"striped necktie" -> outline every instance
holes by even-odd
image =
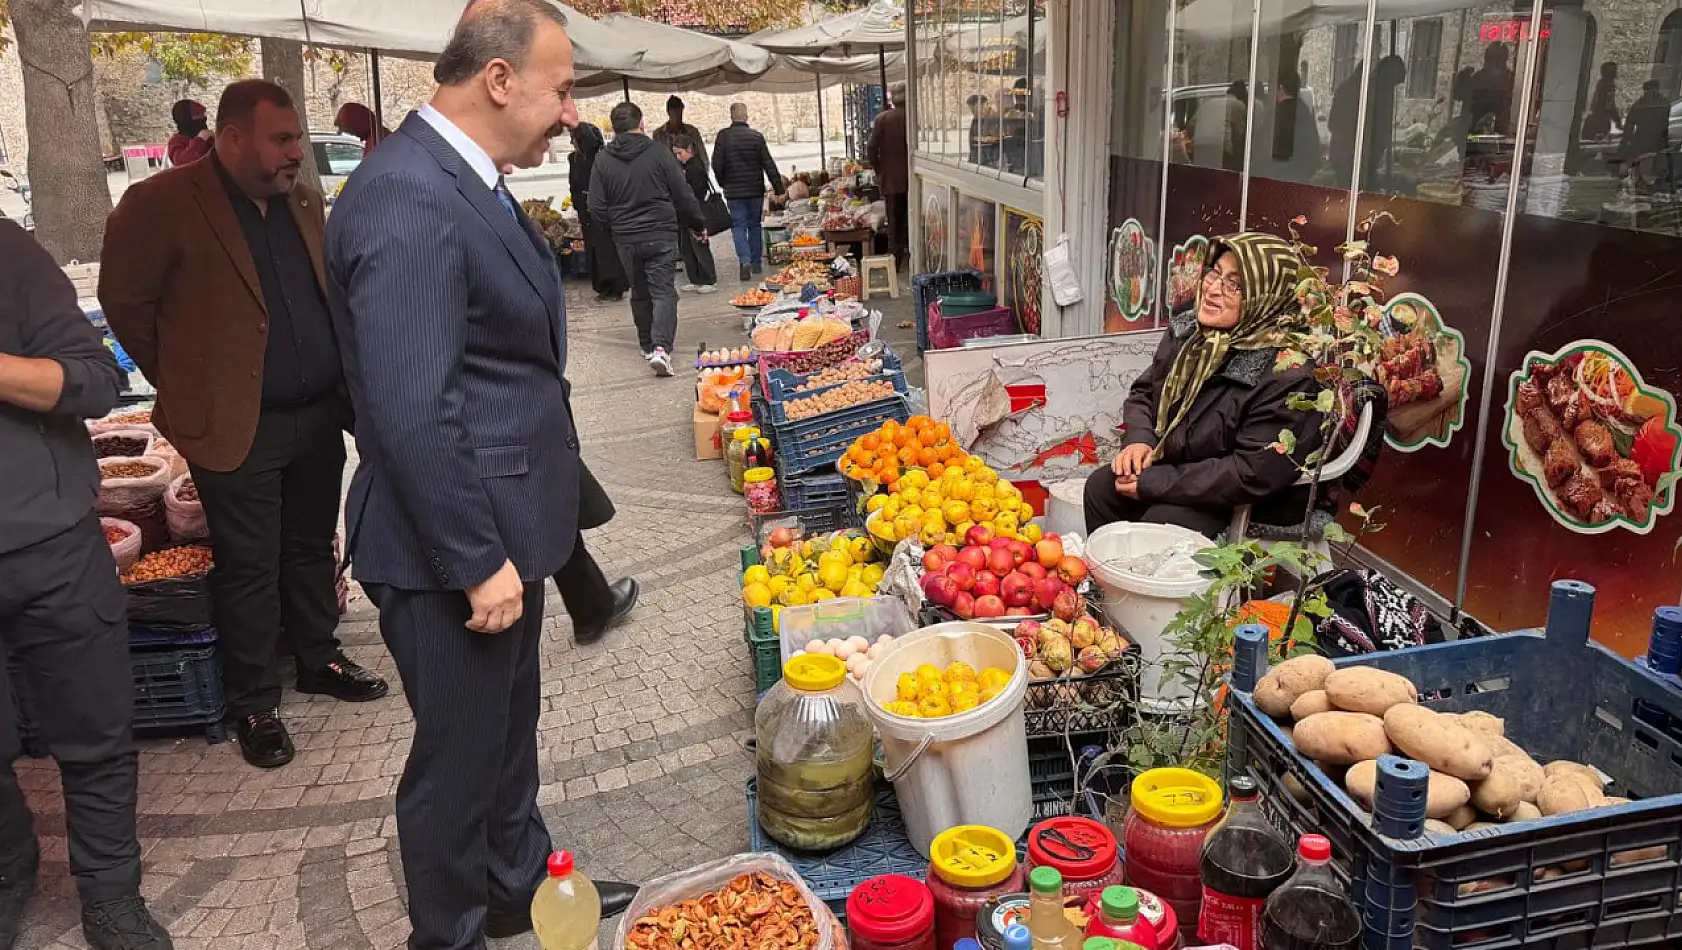
[[[517,223],[519,219],[516,203],[506,186],[503,178],[499,177],[493,191],[499,200]]]

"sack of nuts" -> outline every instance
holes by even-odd
[[[656,879],[644,885],[618,923],[616,950],[677,950],[710,930],[718,947],[776,948],[780,950],[846,950],[845,933],[829,908],[812,893],[786,858],[769,852],[736,855]]]
[[[202,540],[209,537],[204,511],[191,475],[187,473],[172,480],[163,497],[163,503],[169,534],[172,540],[179,542]]]
[[[159,502],[170,483],[169,463],[159,457],[142,455],[137,457],[113,457],[99,460],[101,480],[96,509],[99,514],[114,517],[123,517],[129,512]]]
[[[133,624],[156,630],[173,631],[194,631],[210,626],[213,621],[211,598],[207,577],[213,562],[211,549],[206,545],[188,544],[151,552],[140,559],[131,570],[120,576],[126,588],[128,620]]]
[[[91,436],[98,458],[123,457],[130,458],[151,455],[157,438],[154,431],[148,429],[129,428],[125,429],[113,429]]]
[[[111,549],[119,574],[124,574],[131,570],[141,554],[142,536],[140,528],[129,521],[114,518],[100,517],[100,523],[106,540]]]

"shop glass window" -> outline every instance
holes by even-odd
[[[1333,87],[1333,52],[1345,32],[1341,26],[1299,31],[1284,28],[1294,7],[1286,0],[1263,0],[1261,12],[1262,39],[1258,45],[1257,96],[1250,118],[1253,128],[1249,141],[1252,178],[1303,184],[1331,184],[1325,156],[1329,138],[1328,115]],[[1297,210],[1261,220],[1264,225],[1278,230],[1295,214],[1324,206],[1326,201],[1303,195],[1284,196],[1283,205]],[[1252,185],[1250,206],[1254,209],[1256,188]],[[1252,213],[1249,219],[1252,224],[1259,219]]]
[[[318,168],[327,174],[348,176],[359,166],[363,158],[363,146],[359,143],[349,143],[333,141],[315,142],[317,164]]]
[[[1353,71],[1359,60],[1359,39],[1362,29],[1361,23],[1343,23],[1336,26],[1332,67],[1333,83],[1342,83]]]
[[[1161,313],[1164,263],[1161,252],[1164,114],[1165,97],[1162,82],[1168,49],[1163,32],[1170,0],[1120,0],[1116,8],[1113,40],[1109,196],[1104,332],[1117,332],[1152,327]]]
[[[1249,103],[1250,11],[1205,5],[1202,17],[1194,17],[1190,4],[1181,13],[1181,25],[1174,38],[1173,83],[1170,98],[1172,118],[1170,157],[1173,163],[1240,172],[1247,135]],[[1218,11],[1230,9],[1231,17]]]
[[[1442,37],[1442,21],[1437,17],[1414,22],[1408,34],[1406,97],[1413,99],[1431,98],[1435,91]]]

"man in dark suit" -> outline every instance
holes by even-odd
[[[412,928],[410,950],[482,950],[486,940],[531,930],[529,907],[552,845],[536,802],[543,582],[573,556],[579,521],[579,444],[564,385],[566,337],[558,270],[543,240],[508,192],[499,170],[541,164],[551,138],[576,121],[572,48],[560,9],[543,0],[479,0],[468,7],[434,69],[439,89],[362,163],[343,191],[326,236],[331,307],[357,421],[359,462],[346,503],[348,557],[380,613],[381,631],[401,674],[416,730],[395,802]],[[629,888],[604,887],[604,913],[624,908]]]
[[[325,207],[320,195],[295,181],[302,156],[302,123],[286,89],[258,79],[228,85],[217,108],[215,147],[207,158],[163,172],[128,189],[106,226],[99,294],[110,327],[158,391],[153,422],[190,462],[215,551],[211,580],[229,710],[246,760],[257,767],[276,768],[293,760],[294,746],[278,712],[281,691],[278,650],[284,637],[297,657],[298,689],[355,702],[385,697],[388,684],[344,656],[335,634],[338,618],[333,537],[337,526],[349,410],[322,281],[321,239]]]

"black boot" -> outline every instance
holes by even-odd
[[[242,754],[248,763],[259,768],[278,768],[291,762],[295,754],[295,748],[286,728],[279,718],[278,710],[260,710],[237,721],[236,726],[237,737]]]
[[[173,943],[167,930],[155,919],[139,895],[84,906],[82,910],[82,927],[84,936],[92,950],[173,950]]]
[[[605,634],[625,618],[635,607],[639,594],[639,586],[635,578],[623,578],[611,584],[612,604],[605,620],[575,627],[574,640],[578,645],[588,645],[600,641]]]

